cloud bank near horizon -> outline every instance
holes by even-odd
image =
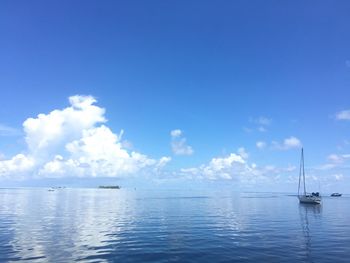
[[[76,176],[81,177],[119,177],[131,175],[147,170],[154,172],[162,168],[170,161],[170,157],[165,156],[157,160],[135,151],[130,152],[123,147],[122,138],[123,130],[118,134],[113,133],[106,125],[105,109],[95,105],[97,101],[93,96],[87,96],[76,95],[69,97],[69,106],[60,110],[54,110],[47,114],[40,113],[36,118],[29,118],[23,122],[23,127],[27,148],[25,153],[20,153],[7,160],[0,160],[0,177],[7,178],[26,178],[30,177],[37,178]]]
[[[250,160],[250,154],[242,147],[235,152],[213,157],[200,165],[188,168],[180,168],[168,171],[166,166],[172,159],[166,155],[158,159],[136,151],[131,151],[123,139],[124,130],[116,134],[108,127],[104,108],[98,106],[95,98],[91,96],[76,95],[69,97],[69,105],[62,109],[56,109],[48,113],[41,113],[35,117],[26,119],[23,123],[23,131],[26,148],[23,152],[16,154],[11,158],[7,159],[0,155],[0,179],[12,179],[17,180],[30,179],[76,177],[81,178],[120,178],[139,177],[152,178],[156,180],[191,179],[214,181],[222,180],[235,182],[239,186],[282,184],[290,183],[295,184],[298,176],[295,166],[279,167],[272,165],[265,165],[259,166]],[[323,179],[328,182],[345,180],[345,168],[350,154],[333,154],[328,156],[328,163],[310,170],[310,178],[315,181],[320,180],[315,174],[325,170],[329,176]],[[194,152],[192,146],[188,145],[182,129],[174,129],[170,133],[173,158],[180,156],[191,156]],[[262,141],[256,141],[256,147],[260,150],[267,149],[287,151],[300,148],[302,144],[298,138],[291,136],[281,141],[273,141],[269,143]],[[258,123],[266,125],[271,124],[271,119],[260,119]]]
[[[249,155],[244,148],[238,149],[237,153],[231,153],[223,157],[213,157],[209,162],[198,167],[180,169],[171,173],[164,171],[164,167],[171,161],[170,157],[164,156],[158,160],[141,153],[133,151],[129,152],[122,139],[124,131],[122,130],[116,135],[106,124],[105,109],[96,105],[97,101],[93,96],[76,95],[69,97],[69,106],[63,109],[56,109],[46,114],[42,113],[34,118],[29,118],[24,121],[23,127],[27,149],[22,153],[17,154],[9,159],[0,161],[0,178],[14,178],[12,179],[79,177],[79,178],[124,177],[148,174],[165,178],[186,178],[210,180],[229,180],[247,182],[255,182],[256,180],[267,179],[264,171],[271,171],[276,169],[258,167],[255,163],[250,164],[248,160]],[[170,131],[171,141],[171,148],[174,155],[193,155],[193,148],[187,142],[182,130],[177,129]]]

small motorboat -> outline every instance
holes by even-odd
[[[332,192],[331,197],[340,197],[343,195],[339,193],[333,193]]]

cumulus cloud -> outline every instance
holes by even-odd
[[[301,141],[297,138],[293,136],[290,137],[285,139],[284,139],[282,143],[274,141],[272,144],[275,149],[282,150],[288,150],[292,149],[301,148],[302,146],[302,145]]]
[[[244,148],[240,148],[237,153],[230,153],[229,155],[222,157],[218,157],[212,158],[208,164],[204,164],[196,168],[192,168],[182,169],[181,172],[185,174],[200,178],[204,178],[212,180],[221,179],[238,179],[241,175],[245,173],[250,172],[254,169],[254,166],[249,166],[245,160],[248,156]]]
[[[350,110],[342,110],[344,111],[337,112],[335,117],[337,121],[338,120],[350,120]]]
[[[186,174],[190,174],[197,177],[210,179],[214,180],[215,179],[232,179],[236,176],[238,177],[244,170],[248,169],[245,161],[243,157],[236,153],[232,153],[227,156],[214,158],[207,164],[201,166],[197,168],[193,168],[183,169],[181,171]]]
[[[193,153],[194,152],[192,147],[188,145],[187,146],[186,138],[185,138],[182,136],[183,132],[179,129],[175,129],[177,130],[173,130],[170,132],[171,138],[171,146],[172,150],[175,155],[192,155]]]
[[[35,165],[35,161],[32,157],[24,155],[25,154],[18,154],[8,160],[1,160],[0,163],[0,177],[3,176],[9,176],[14,175],[18,177],[21,176],[28,171],[32,169]]]
[[[27,150],[26,154],[19,154],[8,160],[4,160],[0,161],[0,175],[5,176],[9,176],[14,175],[19,172],[38,177],[86,176],[87,177],[116,177],[134,174],[146,169],[160,169],[171,159],[165,156],[159,160],[152,159],[145,155],[134,151],[130,152],[123,146],[122,136],[123,132],[122,130],[119,135],[113,133],[106,125],[105,110],[96,105],[96,99],[91,96],[83,96],[77,95],[69,98],[70,106],[61,110],[54,110],[47,114],[40,114],[35,118],[28,118],[23,124],[27,146]]]
[[[121,176],[135,173],[145,167],[156,165],[157,161],[137,152],[132,152],[129,154],[127,150],[123,149],[120,138],[107,127],[103,125],[102,126],[83,131],[82,137],[67,144],[65,148],[69,154],[69,158],[65,159],[60,156],[56,156],[54,160],[48,163],[40,170],[40,174],[51,175],[56,175],[73,173],[79,176],[87,176],[98,177],[96,176],[110,177]]]
[[[225,156],[212,158],[207,164],[200,165],[199,167],[194,167],[185,169],[181,169],[182,174],[188,177],[193,178],[216,180],[232,180],[240,184],[251,185],[260,182],[271,182],[278,179],[280,175],[294,173],[296,168],[295,166],[289,166],[286,168],[279,168],[271,165],[261,166],[261,167],[254,163],[250,163],[248,159],[249,157],[244,148],[240,148],[236,153],[231,153]]]
[[[47,114],[40,114],[35,118],[28,118],[23,124],[24,131],[26,135],[25,137],[28,147],[32,154],[45,152],[46,153],[51,149],[57,148],[68,141],[73,140],[80,137],[84,130],[92,128],[98,124],[106,121],[104,116],[105,110],[95,105],[96,101],[92,96],[80,96],[76,95],[76,96],[69,97],[70,106],[62,110],[55,110]]]

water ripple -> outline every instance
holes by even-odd
[[[202,262],[347,262],[347,257],[350,253],[350,226],[348,222],[350,206],[347,198],[340,199],[325,198],[322,206],[301,206],[295,197],[281,194],[270,194],[198,193],[163,193],[128,191],[124,190],[112,191],[105,191],[89,189],[64,189],[49,193],[44,189],[0,189],[0,262],[19,261],[44,262]]]

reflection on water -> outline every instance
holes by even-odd
[[[305,250],[306,258],[308,261],[312,262],[312,256],[311,252],[312,244],[312,234],[311,232],[313,229],[318,227],[314,220],[311,220],[312,224],[310,226],[310,221],[309,217],[318,218],[321,216],[322,209],[322,205],[318,204],[317,205],[313,204],[307,204],[299,203],[299,209],[301,225],[303,233],[305,240]]]
[[[88,246],[95,247],[99,247],[111,237],[107,233],[114,233],[113,239],[118,241],[118,233],[127,231],[133,220],[134,214],[132,202],[133,198],[130,197],[130,193],[127,194],[114,191],[76,190],[62,190],[48,193],[42,190],[36,190],[30,191],[26,190],[18,191],[15,194],[3,195],[2,203],[4,204],[1,211],[2,214],[12,222],[6,224],[13,233],[11,243],[10,241],[12,251],[8,254],[16,254],[17,257],[22,259],[45,258],[50,261],[63,260],[69,258],[73,259],[77,250],[80,250],[79,255],[83,257],[87,252],[84,248]],[[0,229],[4,231],[11,232],[6,229]]]
[[[44,189],[14,189],[0,191],[0,262],[29,260],[33,262],[70,262],[74,261],[91,262],[250,262],[327,262],[332,259],[338,262],[346,262],[344,255],[349,254],[350,230],[348,219],[350,208],[346,199],[326,200],[322,206],[310,206],[299,204],[295,197],[279,194],[248,194],[201,192],[184,192],[172,191],[156,192],[101,189],[62,189],[49,192]]]

